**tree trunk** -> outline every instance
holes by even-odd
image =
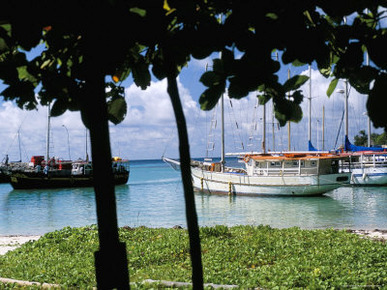
[[[169,76],[168,79],[168,92],[173,106],[178,130],[179,140],[180,161],[181,173],[183,184],[186,209],[186,217],[187,221],[190,245],[190,251],[192,267],[192,273],[193,289],[203,289],[203,276],[201,256],[201,250],[199,230],[192,184],[190,162],[191,162],[188,137],[184,113],[182,107],[177,86],[176,78]]]
[[[129,289],[129,282],[128,267],[125,243],[119,242],[115,194],[109,133],[108,122],[104,75],[99,64],[98,57],[100,57],[98,51],[99,39],[94,26],[87,36],[88,53],[85,57],[86,72],[85,89],[85,94],[82,99],[82,109],[83,119],[89,124],[93,170],[99,240],[99,250],[95,254],[96,279],[98,289]]]

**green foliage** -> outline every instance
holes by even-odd
[[[387,145],[387,136],[385,132],[381,133],[383,134],[372,133],[370,137],[371,137],[371,144],[372,146],[377,145]],[[362,131],[359,131],[359,135],[354,136],[354,145],[359,146],[367,146],[368,144],[368,136],[367,136],[365,131],[364,130],[360,130]]]
[[[204,73],[201,80],[206,87],[199,100],[202,109],[210,110],[226,90],[231,98],[241,98],[257,90],[264,92],[266,98],[273,98],[276,112],[282,125],[289,120],[298,121],[302,116],[297,100],[302,99],[300,93],[288,100],[284,93],[297,90],[294,81],[303,82],[304,76],[297,76],[283,84],[279,83],[278,74],[281,64],[291,64],[295,66],[316,63],[319,70],[325,77],[334,77],[326,94],[331,95],[339,79],[346,79],[358,92],[370,95],[367,107],[375,126],[387,128],[385,116],[377,107],[382,101],[385,88],[387,63],[385,51],[386,47],[387,29],[379,26],[386,3],[382,0],[365,0],[349,5],[344,2],[314,0],[293,2],[269,1],[264,3],[253,1],[225,1],[221,0],[201,1],[154,0],[150,1],[100,1],[96,4],[79,6],[77,1],[67,1],[54,9],[49,6],[43,15],[38,6],[22,0],[19,6],[28,15],[40,15],[39,21],[2,20],[0,28],[0,77],[9,87],[1,93],[6,100],[15,100],[21,108],[33,109],[40,102],[44,104],[55,103],[55,116],[67,110],[79,110],[89,61],[98,63],[99,70],[105,75],[111,75],[114,81],[123,81],[131,75],[136,85],[145,90],[150,84],[150,67],[157,78],[176,77],[192,57],[202,59],[217,51],[222,53],[220,59],[215,59],[212,71]],[[45,45],[43,51],[33,60],[26,60],[25,53],[39,44]],[[15,13],[13,6],[3,5],[4,15]],[[273,59],[273,52],[280,52],[282,63]],[[369,54],[371,65],[364,64],[364,51]],[[344,23],[343,19],[349,15],[353,15],[351,23]],[[286,108],[289,104],[296,112],[290,113]],[[84,15],[93,16],[87,22]],[[122,118],[112,118],[112,122],[117,122]],[[72,15],[71,24],[68,20],[68,15]],[[120,108],[124,102],[118,101]],[[37,91],[40,98],[34,97]]]
[[[228,284],[238,285],[242,288],[261,287],[271,289],[275,288],[288,289],[300,288],[315,289],[341,288],[347,285],[358,285],[362,287],[384,288],[387,284],[387,243],[369,240],[342,230],[302,230],[298,228],[276,229],[266,226],[242,226],[228,227],[219,225],[212,227],[204,227],[200,229],[205,283]],[[67,228],[47,234],[35,242],[29,242],[19,248],[0,257],[0,276],[15,279],[62,284],[65,288],[90,288],[95,286],[93,254],[98,248],[97,230],[95,226],[79,228]],[[134,228],[124,227],[119,230],[120,240],[126,242],[131,281],[137,283],[138,287],[149,288],[156,285],[145,286],[138,283],[147,279],[191,282],[191,267],[189,259],[188,235],[186,229],[170,229],[160,228],[156,229],[143,227]]]
[[[115,124],[117,124],[123,121],[126,115],[127,111],[127,105],[125,99],[124,87],[120,86],[116,86],[114,83],[108,82],[107,86],[110,90],[106,93],[107,97],[108,113],[109,120],[113,122]]]

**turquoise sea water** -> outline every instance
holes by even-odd
[[[320,197],[258,197],[211,195],[200,193],[195,193],[196,206],[200,226],[227,225],[268,225],[279,228],[291,227],[295,226],[307,229],[321,228],[380,229],[387,230],[387,187],[344,187],[328,193]],[[68,226],[78,227],[96,223],[96,214],[94,193],[92,188],[37,190],[13,190],[9,184],[0,184],[0,235],[39,235]],[[160,160],[131,161],[131,174],[128,184],[116,187],[116,195],[119,226],[173,227],[175,225],[186,227],[185,208],[180,172],[176,172]]]

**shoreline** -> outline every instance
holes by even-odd
[[[11,251],[19,247],[23,244],[29,241],[33,241],[37,240],[42,236],[34,235],[10,235],[8,236],[0,236],[0,255],[3,255],[9,251]]]
[[[34,241],[39,239],[42,235],[17,235],[1,236],[0,234],[0,255],[3,255],[10,251],[14,250],[19,247],[23,244],[29,241]],[[359,235],[383,242],[387,242],[387,230],[381,230],[377,229],[371,230],[358,230],[346,229],[347,232]]]

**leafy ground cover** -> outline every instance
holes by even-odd
[[[297,228],[277,229],[266,226],[201,227],[202,253],[205,283],[228,285],[238,285],[243,288],[254,287],[272,288],[276,287],[285,288],[363,288],[367,287],[387,288],[387,243],[367,239],[343,230],[326,229],[322,230],[304,230]],[[81,228],[67,228],[46,234],[36,241],[26,243],[19,248],[0,257],[0,277],[58,284],[68,287],[89,288],[95,286],[94,262],[93,253],[98,249],[98,234],[95,225]],[[123,227],[120,231],[120,240],[126,242],[131,282],[141,282],[147,279],[190,282],[191,272],[187,231],[183,229],[150,228],[142,227],[135,228]],[[144,284],[134,284],[144,289]]]

